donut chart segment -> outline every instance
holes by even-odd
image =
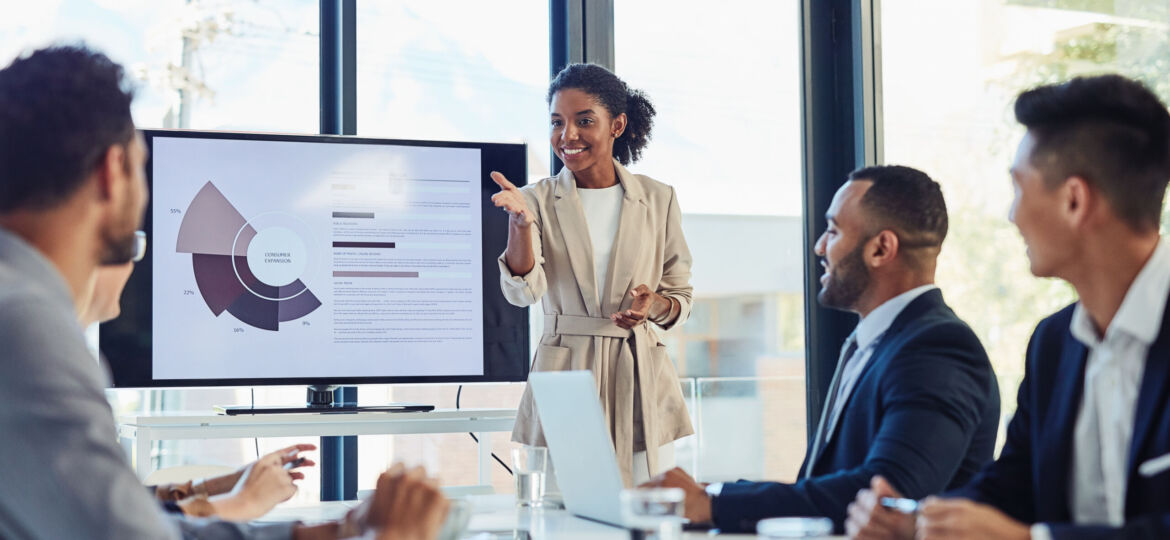
[[[186,210],[178,234],[176,252],[192,254],[192,267],[199,292],[210,311],[217,317],[226,311],[243,323],[256,328],[274,331],[279,330],[279,323],[294,321],[310,314],[323,304],[299,278],[287,283],[269,284],[257,277],[249,261],[249,247],[260,232],[239,212],[210,180],[199,191]]]
[[[221,255],[200,254],[196,253],[192,257],[192,261],[197,287],[208,307],[214,315],[219,316],[240,296],[248,292],[236,277],[233,268],[231,256]]]
[[[179,230],[176,251],[181,253],[246,256],[248,242],[257,232],[248,225],[247,221],[211,182],[207,182],[194,198],[185,213]],[[232,252],[233,243],[237,246],[237,253]],[[236,242],[237,233],[240,237],[240,242]]]

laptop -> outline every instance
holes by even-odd
[[[569,371],[565,372],[530,372],[528,383],[532,389],[538,414],[555,468],[556,477],[567,510],[574,515],[624,528],[619,495],[624,487],[615,452],[605,421],[593,375],[590,371]]]

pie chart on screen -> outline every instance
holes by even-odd
[[[311,313],[323,305],[302,281],[302,277],[311,274],[317,257],[313,253],[312,233],[307,224],[292,214],[271,211],[246,219],[212,182],[207,182],[193,199],[184,214],[178,235],[176,252],[191,254],[194,274],[198,289],[211,312],[217,317],[226,311],[241,322],[259,329],[278,331],[280,323],[294,321]]]

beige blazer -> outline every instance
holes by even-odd
[[[630,331],[617,326],[608,316],[632,305],[629,291],[642,283],[681,304],[680,315],[665,330],[685,322],[692,306],[691,266],[692,258],[682,232],[680,210],[673,188],[642,175],[633,175],[614,160],[614,164],[624,191],[619,226],[609,264],[608,281],[597,290],[591,241],[573,175],[566,167],[556,176],[521,188],[535,216],[533,231],[536,266],[525,276],[512,275],[501,254],[499,261],[503,294],[515,306],[529,306],[542,299],[546,325],[530,370],[535,371],[592,370],[626,485],[632,485],[633,452],[655,449],[647,454],[650,474],[658,473],[657,447],[693,433],[675,369],[658,337],[657,327],[647,322]],[[513,441],[544,447],[545,443],[529,388],[524,391],[513,434]]]

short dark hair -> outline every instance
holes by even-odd
[[[0,214],[21,209],[37,210],[52,207],[72,195],[88,174],[98,165],[110,146],[129,143],[135,135],[130,106],[133,96],[122,67],[103,54],[81,45],[48,47],[18,58],[0,72]]]
[[[860,201],[860,205],[868,211],[872,235],[884,229],[891,229],[899,235],[900,246],[904,249],[927,247],[941,247],[948,230],[948,216],[945,202],[940,185],[922,171],[909,167],[897,165],[886,165],[860,168],[849,174],[849,180],[873,182]]]
[[[1134,229],[1140,231],[1158,228],[1164,194],[1170,175],[1170,114],[1156,95],[1139,82],[1113,74],[1089,77],[1077,77],[1063,83],[1042,86],[1023,92],[1017,99],[1014,107],[1016,119],[1028,129],[1035,142],[1029,162],[1039,170],[1050,187],[1058,186],[1071,176],[1078,176],[1100,191],[1118,216]]]
[[[632,89],[612,72],[601,66],[589,63],[578,63],[569,65],[562,69],[550,84],[546,98],[549,104],[557,91],[569,88],[578,89],[597,98],[613,118],[623,113],[627,114],[627,126],[621,135],[615,140],[613,150],[614,157],[624,166],[641,158],[641,152],[649,141],[656,111],[646,95],[640,90]]]

